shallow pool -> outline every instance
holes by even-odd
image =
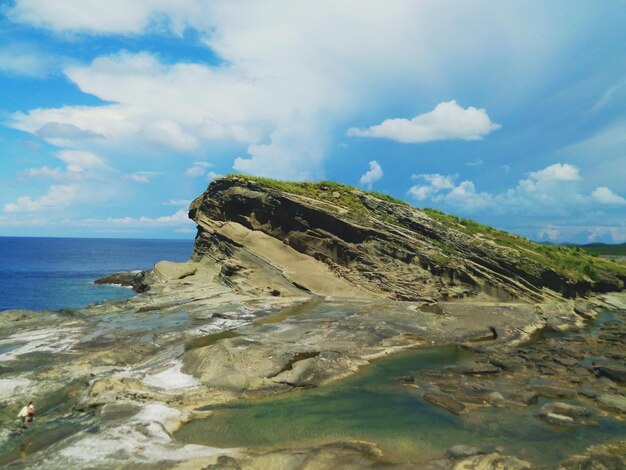
[[[179,441],[223,447],[243,446],[262,449],[305,447],[351,439],[367,440],[378,444],[384,454],[384,459],[392,461],[424,461],[441,456],[446,449],[456,444],[474,445],[486,451],[501,447],[506,452],[538,464],[552,465],[571,453],[582,451],[591,444],[626,435],[626,424],[601,418],[597,427],[559,428],[546,424],[535,417],[540,404],[523,408],[506,409],[491,408],[461,416],[453,415],[429,404],[422,399],[418,389],[400,383],[399,377],[418,374],[422,369],[436,369],[473,360],[474,354],[453,346],[410,351],[376,361],[355,376],[319,389],[303,390],[268,398],[241,401],[236,403],[212,407],[213,414],[207,418],[190,422],[175,434]]]

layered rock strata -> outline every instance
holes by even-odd
[[[592,273],[595,278],[570,276],[538,262],[528,248],[506,246],[488,232],[471,233],[460,224],[445,223],[419,209],[347,187],[340,193],[322,183],[290,187],[298,191],[285,190],[247,178],[231,177],[214,181],[203,194],[191,204],[189,214],[198,226],[194,255],[194,260],[208,259],[221,265],[220,275],[224,283],[234,285],[238,274],[259,280],[253,288],[261,290],[271,288],[266,274],[256,278],[260,271],[274,270],[274,282],[324,295],[380,297],[398,300],[427,301],[481,297],[538,301],[556,297],[576,297],[596,291],[622,290],[625,276],[605,271]]]

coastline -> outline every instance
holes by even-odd
[[[181,462],[182,468],[211,464],[227,458],[247,463],[271,458],[254,450],[217,450],[209,446],[193,447],[170,438],[184,424],[211,415],[202,408],[236,401],[242,397],[270,397],[331,385],[367,368],[371,361],[402,351],[455,343],[475,351],[499,353],[523,344],[542,330],[561,331],[577,330],[591,320],[603,305],[616,309],[626,307],[626,296],[616,293],[585,300],[586,310],[572,302],[537,304],[494,302],[442,302],[421,312],[419,303],[396,302],[382,299],[342,299],[330,297],[317,301],[316,307],[300,313],[297,306],[310,301],[311,296],[252,297],[234,293],[222,286],[206,284],[206,274],[199,270],[193,275],[154,284],[150,290],[127,301],[115,301],[80,309],[49,313],[44,321],[39,313],[7,311],[1,321],[4,339],[0,346],[14,348],[1,356],[0,367],[14,368],[2,375],[13,380],[29,380],[13,390],[13,400],[3,402],[7,408],[15,407],[26,394],[37,397],[41,410],[62,408],[50,416],[50,424],[61,419],[85,420],[90,428],[98,427],[96,434],[83,429],[46,446],[47,462],[64,462],[76,448],[93,448],[86,466],[103,459],[111,466],[116,460],[110,460],[120,448],[126,449],[124,458],[139,465],[147,461]],[[356,459],[386,460],[374,444],[354,444],[343,442],[299,451],[334,458],[347,452]],[[184,345],[195,339],[235,330],[237,334],[185,352]],[[293,459],[295,450],[273,451],[269,453],[278,461]],[[471,341],[482,338],[494,324],[499,334],[497,341]],[[285,365],[306,350],[319,353]],[[62,394],[64,399],[47,405],[44,397]],[[116,442],[106,454],[100,440]],[[142,428],[148,429],[148,436],[132,438]],[[126,425],[124,433],[111,435],[113,429]],[[133,448],[126,444],[136,438]],[[455,457],[449,465],[459,463]]]

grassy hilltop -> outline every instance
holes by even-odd
[[[626,264],[614,260],[598,257],[607,250],[597,249],[587,250],[577,246],[549,245],[533,242],[523,237],[479,223],[473,220],[459,217],[429,208],[422,208],[423,213],[446,227],[463,233],[471,240],[478,242],[487,240],[499,246],[516,250],[523,259],[528,259],[550,268],[565,277],[575,280],[589,279],[595,281],[601,278],[603,274],[616,275],[622,277],[626,276]],[[402,227],[405,222],[392,216],[387,216],[375,213],[364,203],[363,194],[387,203],[407,207],[412,207],[405,202],[386,194],[364,191],[348,185],[329,181],[311,182],[290,182],[237,174],[225,176],[225,179],[241,179],[251,181],[263,186],[285,192],[335,204],[347,209],[345,216],[365,224],[373,217],[385,223]],[[450,258],[460,255],[453,246],[442,244],[439,240],[434,240]]]

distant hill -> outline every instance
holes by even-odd
[[[591,244],[579,245],[574,245],[588,252],[596,255],[607,256],[626,256],[626,243],[617,244],[595,243],[589,243]]]

